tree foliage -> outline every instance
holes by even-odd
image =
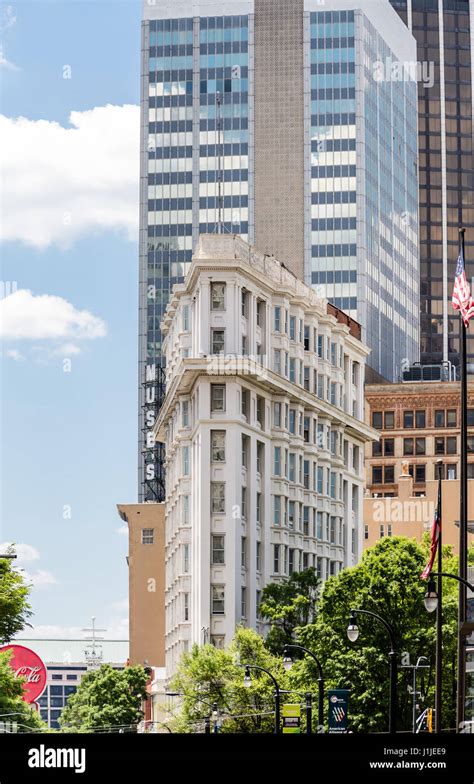
[[[10,559],[0,559],[0,644],[3,645],[7,643],[27,625],[27,620],[32,614],[28,599],[30,588],[26,585],[21,573],[14,571]],[[10,547],[8,552],[14,554],[14,547]]]
[[[252,684],[248,689],[244,684],[244,667],[237,666],[237,662],[244,664],[254,664],[269,670],[276,679],[280,688],[287,688],[287,675],[283,669],[282,658],[273,656],[265,647],[263,639],[254,630],[238,627],[233,641],[227,649],[218,649],[208,644],[201,647],[195,645],[189,653],[184,655],[170,686],[182,696],[176,698],[178,706],[171,726],[174,732],[204,732],[205,717],[211,717],[214,702],[219,712],[222,732],[251,733],[274,732],[274,686],[271,679],[264,673],[251,670]]]
[[[300,641],[317,655],[323,665],[327,687],[350,689],[350,712],[351,726],[354,731],[374,732],[387,730],[389,696],[389,673],[388,656],[390,641],[385,627],[375,619],[361,614],[356,617],[360,632],[356,644],[348,642],[346,632],[351,608],[362,608],[379,614],[393,626],[398,656],[398,724],[400,730],[410,730],[412,698],[408,691],[413,670],[399,667],[403,663],[415,663],[419,656],[427,656],[432,667],[425,676],[426,705],[433,706],[435,636],[435,617],[426,612],[423,601],[427,583],[419,579],[427,559],[427,546],[401,537],[385,538],[365,552],[360,564],[326,580],[316,622],[297,630]],[[454,581],[446,579],[443,583],[443,627],[444,727],[454,727],[453,680],[456,651],[457,588]],[[293,675],[296,684],[306,685],[312,671],[311,662],[304,660],[295,665]],[[451,548],[443,548],[444,570],[456,573],[457,567]],[[424,678],[419,673],[419,684]]]
[[[316,615],[320,581],[314,568],[293,574],[280,583],[270,583],[263,588],[259,610],[260,617],[272,625],[266,639],[266,645],[270,651],[276,655],[281,655],[284,645],[293,641],[295,628],[305,626],[314,622]]]
[[[105,663],[98,670],[89,672],[83,677],[77,690],[69,699],[59,719],[62,731],[89,732],[96,728],[113,727],[117,728],[127,725],[137,725],[143,717],[142,703],[146,696],[146,688],[147,676],[143,667],[139,666],[126,667],[122,670],[117,670]]]

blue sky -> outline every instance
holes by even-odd
[[[127,543],[115,503],[137,501],[137,318],[138,252],[137,241],[139,57],[141,4],[138,0],[14,2],[1,5],[2,48],[0,59],[5,167],[1,180],[5,190],[1,249],[2,281],[14,281],[18,291],[0,302],[4,309],[1,388],[2,468],[0,542],[16,541],[24,545],[20,564],[36,583],[32,596],[36,634],[73,634],[95,615],[99,624],[124,637],[128,576],[126,562]],[[70,124],[70,112],[78,113]]]

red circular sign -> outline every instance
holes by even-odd
[[[46,687],[47,681],[47,670],[46,666],[40,657],[32,650],[21,645],[12,644],[0,648],[0,651],[10,650],[13,652],[10,660],[10,665],[14,672],[16,678],[25,678],[24,687],[24,694],[23,698],[25,702],[32,703],[40,697]]]

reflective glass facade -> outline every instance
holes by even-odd
[[[472,280],[474,252],[474,186],[472,85],[474,69],[472,60],[474,3],[465,0],[390,0],[417,40],[417,60],[425,67],[424,76],[419,82],[419,185],[421,280],[421,360],[426,363],[437,363],[447,359],[458,365],[460,345],[459,331],[460,319],[453,311],[450,302],[459,242],[458,231],[460,226],[465,227],[467,275]],[[469,362],[474,361],[474,337],[468,330],[468,346]]]
[[[397,58],[363,12],[342,10],[310,13],[311,73],[311,282],[319,286],[328,299],[362,323],[364,339],[372,349],[369,365],[388,379],[396,378],[400,371],[400,362],[405,358],[412,362],[418,359],[419,286],[418,281],[418,246],[416,82],[410,79],[377,78],[377,65]]]

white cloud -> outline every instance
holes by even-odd
[[[25,637],[37,639],[84,639],[85,635],[83,627],[79,626],[52,624],[35,625],[23,633]],[[118,639],[127,640],[129,632],[127,617],[121,617],[99,625],[107,630],[101,635],[106,639]]]
[[[2,139],[0,162],[2,172],[4,211],[2,224],[2,240],[7,241],[18,241],[41,249],[53,244],[66,248],[80,238],[99,231],[116,230],[125,232],[129,239],[137,239],[138,232],[139,158],[139,107],[133,105],[115,106],[111,104],[82,112],[72,111],[69,118],[70,127],[65,128],[56,122],[45,120],[30,120],[24,117],[12,118],[0,115],[0,135]]]
[[[25,358],[18,350],[14,349],[10,349],[5,352],[7,357],[12,359],[16,361],[21,361],[25,359]]]
[[[128,527],[127,525],[123,525],[116,528],[116,533],[123,536],[128,536]]]
[[[36,571],[32,571],[28,568],[24,568],[24,564],[29,564],[40,559],[40,552],[33,546],[26,543],[18,543],[4,542],[0,544],[0,552],[6,552],[12,544],[13,550],[17,557],[13,562],[13,568],[21,573],[26,583],[31,583],[34,587],[43,588],[57,583],[56,579],[52,573],[43,569],[39,569]]]
[[[3,69],[14,71],[19,70],[17,66],[15,64],[8,60],[4,53],[3,47],[4,46],[0,45],[0,68],[5,68]]]
[[[31,291],[25,289],[21,289],[0,301],[0,337],[6,340],[56,340],[73,339],[78,340],[93,339],[105,336],[106,332],[106,326],[104,321],[85,310],[78,310],[70,303],[61,297],[50,295],[33,295]]]
[[[11,4],[2,6],[0,16],[0,31],[3,32],[15,25],[17,18],[15,14],[15,9]]]

